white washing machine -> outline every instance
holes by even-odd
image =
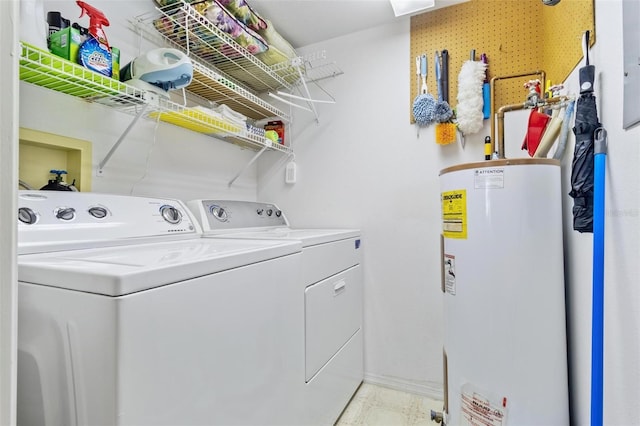
[[[302,396],[294,390],[300,374],[304,374],[304,349],[298,346],[303,329],[298,320],[303,313],[298,294],[301,243],[293,241],[221,239],[202,239],[200,228],[180,201],[78,192],[24,191],[19,193],[18,256],[19,295],[17,424],[21,425],[229,425],[300,424]]]
[[[196,200],[186,203],[202,225],[204,237],[250,239],[265,239],[277,241],[300,241],[302,245],[301,272],[297,303],[305,308],[298,320],[305,328],[299,344],[304,348],[304,372],[299,378],[299,389],[304,398],[305,424],[322,425],[334,424],[363,379],[363,332],[362,328],[363,282],[361,267],[360,231],[353,229],[292,229],[286,217],[276,205],[268,203],[222,200]]]

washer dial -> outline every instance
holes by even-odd
[[[18,209],[18,217],[19,221],[25,224],[29,225],[33,224],[37,222],[37,216],[33,210],[29,208],[25,207],[22,207]]]
[[[180,223],[182,219],[182,215],[179,210],[172,206],[168,205],[163,205],[160,209],[160,213],[165,221],[171,224],[176,224]]]
[[[103,207],[99,206],[95,206],[88,209],[88,213],[92,216],[98,219],[102,219],[106,217],[108,213],[107,209]]]
[[[55,214],[56,218],[57,218],[64,221],[70,221],[74,219],[76,214],[76,210],[74,208],[70,207],[61,207],[55,210]]]

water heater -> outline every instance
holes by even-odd
[[[444,301],[445,329],[444,337],[445,423],[451,425],[569,425],[569,417],[561,190],[561,170],[559,161],[548,159],[511,159],[470,163],[447,168],[440,172],[442,215],[442,288]]]

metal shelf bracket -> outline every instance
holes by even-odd
[[[236,180],[268,149],[272,146],[272,142],[265,138],[265,144],[245,165],[228,183],[228,187],[231,187]]]
[[[105,166],[111,157],[119,147],[124,140],[131,129],[135,126],[137,122],[144,114],[149,104],[145,103],[140,110],[115,143],[111,148],[102,161],[99,163],[97,172],[98,176],[102,175],[104,166]]]

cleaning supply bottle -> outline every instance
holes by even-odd
[[[111,50],[102,27],[103,26],[109,26],[109,22],[105,15],[99,10],[82,1],[75,1],[82,10],[81,16],[88,15],[90,20],[89,31],[89,37],[81,45],[78,52],[78,62],[85,67],[109,77],[112,77],[112,59]]]

